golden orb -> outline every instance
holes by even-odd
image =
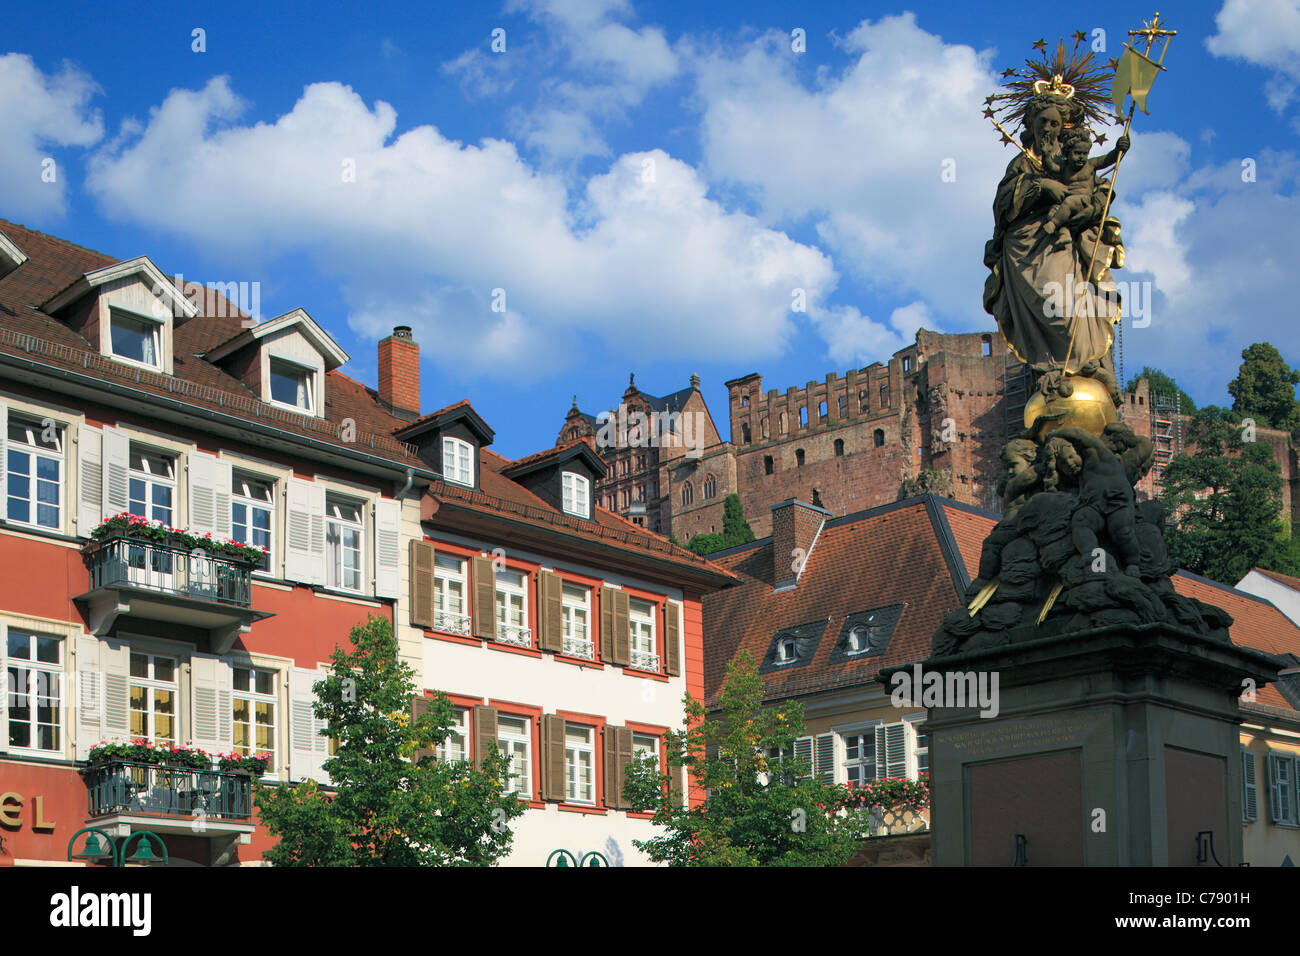
[[[1065,399],[1054,395],[1049,399],[1040,392],[1034,392],[1024,407],[1024,426],[1029,429],[1040,415],[1064,412],[1064,417],[1051,419],[1038,428],[1035,439],[1040,442],[1053,430],[1066,426],[1078,426],[1096,435],[1101,435],[1106,425],[1117,420],[1118,414],[1105,385],[1095,379],[1070,375],[1065,379],[1073,388],[1072,394]]]

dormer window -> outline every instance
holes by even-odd
[[[777,663],[791,663],[797,659],[797,647],[795,639],[791,638],[785,638],[778,640],[776,648],[776,659]]]
[[[585,518],[590,514],[590,482],[588,478],[571,472],[562,472],[562,506],[564,511],[575,516]]]
[[[128,314],[115,309],[110,311],[110,347],[113,356],[154,369],[162,369],[162,324],[145,317]]]
[[[302,366],[272,357],[269,364],[269,385],[271,401],[276,404],[302,411],[308,414],[314,414],[315,380],[316,371]]]
[[[446,480],[473,488],[473,466],[472,462],[473,446],[463,440],[451,437],[443,437],[443,476]]]
[[[869,649],[871,645],[871,635],[870,628],[864,625],[857,625],[849,632],[847,646],[848,653],[855,654],[863,652]]]

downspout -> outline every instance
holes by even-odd
[[[404,499],[409,492],[414,482],[414,467],[407,467],[406,472],[406,483],[396,495],[395,500],[400,501]]]

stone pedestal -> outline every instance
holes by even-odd
[[[1181,866],[1198,864],[1198,850],[1212,867],[1205,831],[1212,835],[1213,855],[1222,866],[1236,866],[1242,859],[1242,792],[1238,696],[1275,678],[1279,665],[1270,655],[1216,641],[1164,624],[1118,626],[1024,641],[925,662],[923,672],[997,674],[998,715],[984,718],[976,708],[930,707],[926,726],[932,779],[932,842],[936,866],[1013,866],[1018,861],[1027,866]]]

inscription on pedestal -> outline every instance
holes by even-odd
[[[943,744],[951,747],[965,758],[1022,753],[1040,752],[1083,743],[1082,739],[1104,719],[1095,714],[1044,718],[1034,718],[1010,721],[991,727],[982,722],[974,727],[941,736]]]

